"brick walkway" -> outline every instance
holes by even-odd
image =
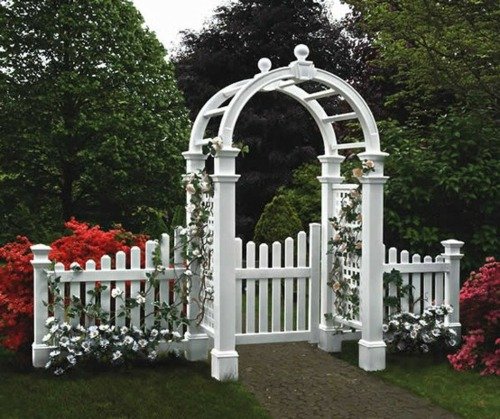
[[[237,347],[240,357],[240,377],[242,382],[257,398],[263,407],[267,409],[273,418],[396,418],[455,418],[456,416],[437,406],[402,389],[388,383],[324,352],[307,343],[289,343],[285,344],[245,345]]]

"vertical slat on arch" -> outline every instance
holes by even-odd
[[[272,281],[272,331],[275,332],[281,331],[281,278],[273,278]],[[272,267],[281,267],[281,243],[277,242],[272,243]]]
[[[139,247],[135,246],[131,248],[130,255],[131,261],[130,265],[132,270],[136,270],[140,269],[141,263],[141,252]],[[130,318],[130,325],[132,326],[141,327],[140,310],[140,306],[131,309]],[[140,290],[140,281],[136,280],[132,280],[130,287],[130,298],[136,299],[139,294]]]
[[[254,333],[255,331],[255,279],[247,278],[246,281],[246,333]],[[255,243],[250,241],[246,245],[246,268],[255,268]]]
[[[110,305],[110,293],[111,283],[108,281],[101,281],[102,290],[100,296],[100,302],[102,310],[107,313],[111,314],[110,311],[111,306]],[[101,259],[101,271],[107,271],[111,270],[111,259],[109,255],[104,255]]]
[[[423,278],[423,290],[422,294],[424,298],[423,305],[424,310],[427,307],[432,304],[432,280],[433,274],[431,273],[424,273]],[[425,256],[423,260],[424,264],[432,264],[432,257],[430,256]]]
[[[115,325],[119,327],[124,326],[126,321],[125,316],[119,316],[121,311],[121,307],[124,303],[126,297],[125,293],[126,287],[125,281],[117,281],[114,286],[122,292],[122,296],[115,298]],[[116,270],[126,270],[126,255],[124,251],[118,251],[116,254],[116,264],[115,266]]]
[[[269,318],[268,314],[269,312],[268,293],[269,295],[268,289],[269,279],[259,279],[259,332],[269,332]],[[268,244],[261,244],[259,247],[259,268],[267,268],[269,265],[268,259],[269,253]]]
[[[413,300],[413,311],[416,315],[420,313],[422,291],[421,288],[421,273],[412,273],[412,283],[414,299]],[[412,257],[412,263],[417,264],[421,263],[421,258],[419,254],[414,254]]]
[[[297,278],[297,330],[306,330],[306,309],[307,311],[306,302],[307,295],[306,292],[306,278]],[[306,267],[307,255],[307,237],[306,232],[302,231],[298,233],[297,240],[297,267]]]
[[[164,232],[161,237],[161,255],[162,265],[166,268],[170,268],[170,236]],[[160,280],[159,291],[159,300],[161,303],[165,302],[168,304],[170,300],[169,295],[169,280]],[[161,326],[165,328],[168,326],[166,321],[162,319]]]
[[[235,328],[236,333],[241,333],[242,329],[242,285],[243,279],[236,279],[236,293],[235,297],[236,313],[235,312],[236,330]],[[236,268],[242,268],[242,242],[241,238],[235,238],[236,254]]]
[[[154,302],[155,290],[154,286],[150,288],[150,284],[148,279],[145,284],[146,299],[144,309],[144,321],[147,328],[152,328],[154,321],[154,308],[153,304]],[[146,243],[145,252],[145,269],[155,269],[155,264],[153,260],[153,255],[155,250],[157,246],[157,242],[149,239]]]
[[[284,331],[293,331],[293,300],[294,282],[294,278],[284,278],[285,285],[284,308]],[[292,238],[288,237],[285,241],[285,267],[293,267],[294,261],[294,242]]]
[[[85,282],[85,301],[87,305],[93,297],[88,293],[89,291],[94,289],[95,285],[94,282]],[[87,271],[95,271],[96,269],[96,264],[94,260],[87,260],[85,267],[86,272]],[[89,317],[90,316],[85,316],[85,326],[89,326],[95,324],[94,319]]]
[[[436,305],[439,305],[443,304],[444,300],[444,273],[440,272],[434,274],[434,300]],[[435,259],[436,264],[437,263],[443,263],[444,261],[444,257],[440,255],[438,255]]]
[[[405,263],[409,263],[409,252],[406,250],[402,250],[400,256],[400,261],[402,264]],[[409,297],[404,297],[406,298],[402,298],[401,305],[402,312],[403,311],[409,311]],[[403,286],[407,286],[409,283],[409,274],[402,274],[402,280]]]

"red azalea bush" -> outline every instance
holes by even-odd
[[[29,348],[33,338],[33,270],[30,262],[33,258],[30,248],[32,244],[27,237],[18,237],[16,241],[0,247],[0,261],[5,264],[0,266],[0,345],[8,349],[15,351]],[[129,251],[131,246],[139,246],[143,251],[147,237],[143,235],[134,235],[126,231],[120,226],[105,232],[98,226],[93,226],[71,219],[64,226],[72,231],[70,235],[62,237],[51,244],[52,250],[49,256],[51,260],[64,263],[67,269],[72,262],[77,262],[83,267],[87,259],[93,259],[99,267],[101,257],[107,254],[113,257],[117,251]]]
[[[455,354],[447,356],[455,370],[481,369],[481,375],[487,375],[491,374],[500,375],[500,336],[499,332],[500,308],[500,263],[493,258],[488,258],[485,265],[481,267],[478,273],[472,272],[462,288],[460,294],[460,310],[462,323],[468,333],[464,338],[464,343],[460,350]]]

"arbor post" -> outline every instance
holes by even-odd
[[[335,215],[335,192],[333,186],[342,182],[343,178],[340,174],[340,166],[344,159],[344,156],[336,156],[324,155],[318,157],[322,167],[322,174],[318,179],[321,184],[321,278],[320,293],[321,297],[320,312],[319,337],[318,347],[324,351],[331,352],[341,350],[336,347],[334,338],[336,331],[333,319],[325,316],[327,314],[333,314],[333,302],[334,296],[332,288],[329,284],[330,278],[330,274],[333,264],[333,255],[329,253],[329,242],[333,235],[333,229],[330,219]]]
[[[201,325],[197,325],[195,321],[191,321],[187,327],[187,331],[185,335],[186,343],[185,355],[187,360],[194,361],[207,360],[209,339]],[[195,260],[191,265],[191,269],[193,273],[191,280],[191,290],[188,298],[187,315],[188,319],[196,319],[200,313],[200,308],[194,297],[199,295],[201,285],[200,278],[199,265]],[[186,161],[186,174],[195,173],[204,169],[207,156],[202,153],[190,152],[184,152],[183,155]],[[186,208],[186,227],[190,221],[191,213],[188,205]],[[190,204],[191,194],[186,191],[186,203]]]
[[[461,339],[461,325],[459,315],[460,274],[460,259],[464,256],[460,252],[461,248],[464,244],[464,242],[452,239],[451,239],[440,242],[444,248],[444,253],[442,253],[445,262],[450,264],[450,271],[445,273],[444,298],[444,303],[453,306],[453,313],[447,316],[448,327],[451,328],[457,332],[457,338]]]
[[[360,283],[360,317],[362,325],[361,340],[359,340],[359,367],[367,371],[384,370],[386,363],[386,345],[383,339],[383,269],[384,257],[383,234],[383,188],[388,178],[384,174],[384,159],[389,154],[381,152],[365,152],[358,155],[361,160],[370,160],[374,162],[374,171],[364,174],[361,179],[362,189],[362,253]]]
[[[30,247],[34,257],[31,261],[34,272],[34,284],[33,288],[34,296],[34,340],[32,346],[32,363],[35,368],[39,368],[44,367],[49,360],[49,352],[54,348],[43,343],[43,337],[46,332],[45,324],[48,314],[47,308],[43,301],[49,301],[48,288],[48,279],[46,271],[51,267],[52,263],[47,257],[52,249],[48,246],[42,244],[38,244]]]
[[[214,159],[214,173],[212,177],[214,184],[214,206],[213,210],[214,220],[213,276],[214,286],[214,300],[213,304],[214,316],[214,347],[211,352],[211,375],[219,381],[238,380],[238,354],[235,348],[236,341],[235,337],[236,329],[235,321],[236,311],[235,299],[236,285],[235,271],[236,267],[235,231],[235,185],[240,176],[235,174],[235,159],[241,150],[232,147],[228,147],[218,151]]]

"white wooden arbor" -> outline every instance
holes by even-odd
[[[206,157],[202,151],[203,145],[208,143],[205,132],[211,118],[221,117],[217,136],[223,139],[223,146],[214,158],[214,171],[212,176],[214,183],[214,227],[213,262],[214,296],[213,311],[214,321],[212,359],[212,376],[220,380],[238,379],[238,354],[235,348],[235,245],[235,185],[239,177],[235,172],[235,160],[240,150],[233,147],[233,134],[237,120],[243,108],[256,93],[274,91],[283,93],[293,98],[309,112],[319,128],[324,144],[324,154],[318,157],[323,168],[320,178],[322,195],[321,244],[321,267],[319,347],[327,351],[335,350],[335,327],[323,314],[333,311],[333,292],[327,284],[333,258],[328,252],[328,242],[333,233],[329,220],[335,212],[334,187],[343,181],[339,167],[345,158],[337,152],[342,149],[361,149],[360,158],[374,161],[376,169],[361,178],[363,196],[362,207],[363,224],[362,233],[363,249],[360,280],[360,306],[362,329],[359,344],[359,366],[367,371],[385,369],[385,345],[382,332],[383,316],[383,270],[384,258],[383,235],[383,186],[387,179],[383,173],[385,153],[380,150],[379,133],[373,116],[367,104],[356,90],[345,81],[326,71],[315,68],[313,62],[307,60],[309,49],[304,45],[298,45],[294,51],[296,59],[289,66],[271,70],[271,61],[263,57],[258,64],[260,72],[251,79],[239,81],[221,90],[208,100],[197,116],[192,130],[188,152],[184,152],[187,174],[204,169]],[[192,360],[202,359],[206,357],[208,338],[203,326],[191,325],[186,336],[188,343],[187,357]],[[332,123],[346,120],[359,120],[363,134],[363,141],[354,143],[338,144]],[[351,112],[329,116],[317,100],[339,94],[352,108]],[[299,87],[300,82],[313,81],[321,85],[322,89],[314,93],[309,93]],[[188,306],[189,317],[194,318],[198,309],[195,303]],[[194,282],[193,289],[200,285]]]

